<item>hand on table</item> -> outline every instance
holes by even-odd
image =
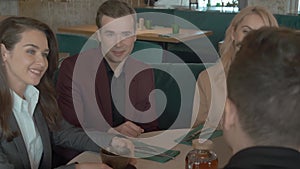
[[[144,132],[144,128],[143,130],[140,126],[138,126],[135,124],[129,121],[127,121],[122,124],[114,128],[116,130],[120,133],[125,135],[128,136],[132,137],[136,137],[143,133]]]
[[[134,155],[134,145],[129,139],[117,137],[114,137],[111,142],[111,149],[114,149],[111,151],[113,151],[118,154],[126,154],[130,156],[131,157],[135,156]]]
[[[76,164],[75,167],[77,169],[113,169],[107,165],[103,163],[79,163],[81,164]]]

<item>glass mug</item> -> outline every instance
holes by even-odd
[[[172,27],[172,33],[174,34],[178,34],[180,29],[179,25],[177,24],[173,24]]]
[[[145,28],[147,29],[151,29],[152,27],[152,21],[150,20],[146,20],[145,23]]]

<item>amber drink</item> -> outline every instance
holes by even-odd
[[[213,145],[212,141],[208,140],[202,143],[200,143],[198,139],[194,139],[196,140],[193,140],[193,147],[194,149],[189,152],[186,156],[185,163],[185,169],[218,169],[218,159],[216,154],[212,151],[212,147]]]

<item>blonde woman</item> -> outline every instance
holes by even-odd
[[[229,68],[231,64],[235,57],[235,54],[239,49],[240,44],[243,39],[250,31],[258,29],[265,26],[278,27],[277,21],[275,18],[266,8],[258,6],[250,6],[243,9],[234,17],[226,31],[224,42],[220,48],[220,52],[221,58],[218,64],[214,66],[209,68],[198,76],[197,83],[195,90],[194,102],[193,109],[192,126],[197,126],[204,123],[206,121],[210,127],[217,127],[224,110],[225,101],[226,97],[226,79]]]

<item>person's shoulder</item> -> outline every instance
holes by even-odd
[[[62,68],[67,66],[68,67],[74,67],[76,63],[76,62],[87,63],[85,62],[89,63],[94,62],[99,60],[99,57],[101,60],[102,55],[100,50],[97,48],[93,48],[79,53],[72,56],[70,56],[64,59],[61,65]]]
[[[214,65],[209,67],[205,70],[200,73],[197,79],[198,86],[199,85],[203,87],[203,88],[207,88],[211,86],[211,83],[223,85],[223,79],[225,78],[225,74],[223,66],[221,63],[217,63]]]
[[[220,63],[216,63],[216,64],[207,68],[205,69],[207,70],[202,71],[199,75],[197,80],[207,80],[211,77],[217,76],[216,75],[221,73],[224,72],[224,69],[222,64]]]
[[[214,66],[210,66],[212,67],[207,68],[201,72],[200,73],[198,77],[197,81],[205,81],[209,80],[209,73],[207,72],[210,72],[214,70]]]
[[[62,61],[60,66],[59,68],[60,72],[62,69],[65,73],[65,71],[70,72],[66,70],[71,70],[73,69],[75,64],[78,57],[78,54],[75,55],[73,55],[66,58]]]
[[[78,57],[78,54],[76,54],[71,56],[70,56],[64,59],[62,63],[62,66],[67,63],[70,64],[71,64],[73,63],[73,65],[76,61]]]

